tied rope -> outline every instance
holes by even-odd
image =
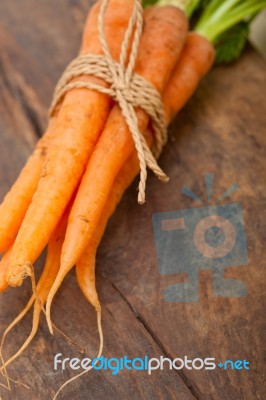
[[[145,194],[147,175],[147,167],[149,167],[160,180],[167,182],[169,178],[165,174],[158,165],[156,160],[159,156],[163,147],[167,140],[167,129],[164,119],[164,111],[161,96],[152,84],[139,75],[134,73],[134,69],[137,57],[143,25],[143,12],[141,0],[135,0],[134,7],[122,44],[119,62],[113,61],[104,32],[104,19],[110,0],[103,0],[100,9],[98,21],[98,30],[100,43],[103,51],[103,55],[80,55],[69,64],[56,86],[52,103],[50,110],[50,116],[52,116],[58,104],[60,103],[67,91],[76,88],[86,88],[91,90],[95,90],[112,98],[119,104],[122,114],[132,135],[138,156],[140,167],[140,179],[138,189],[138,202],[142,205],[145,201]],[[138,121],[134,107],[139,107],[147,113],[151,120],[155,139],[154,144],[152,149],[149,148],[143,135],[139,130],[138,125]],[[72,79],[83,75],[92,75],[108,83],[110,87],[105,87],[100,85],[80,80],[71,83]],[[126,66],[127,55],[130,47],[131,37],[134,31],[133,39],[128,62]]]

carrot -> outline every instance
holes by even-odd
[[[184,105],[196,89],[203,76],[209,71],[214,59],[214,50],[212,45],[203,37],[195,33],[189,33],[183,50],[180,58],[173,72],[162,97],[164,108],[166,125],[168,125],[175,115]],[[76,273],[79,286],[88,302],[99,312],[100,305],[95,283],[95,270],[96,252],[105,230],[108,220],[114,211],[126,189],[132,182],[139,172],[139,162],[135,152],[126,162],[119,173],[114,182],[112,190],[106,203],[98,224],[87,248],[78,262],[76,268]],[[151,147],[152,137],[146,132],[146,137]]]
[[[38,186],[24,219],[15,242],[7,277],[10,286],[20,286],[24,278],[32,272],[32,264],[40,254],[47,243],[51,234],[62,215],[84,171],[88,160],[109,113],[111,102],[109,96],[87,89],[73,89],[66,94],[59,110],[54,131],[55,135],[59,138],[49,153],[45,167],[45,172],[40,179]],[[105,33],[113,58],[118,59],[121,45],[133,7],[133,0],[125,2],[121,0],[111,0],[105,17]],[[98,35],[98,26],[99,4],[97,3],[90,13],[85,28],[81,53],[103,54]],[[85,81],[107,85],[99,79],[89,76],[81,78]]]
[[[95,269],[96,251],[104,233],[108,220],[114,211],[126,189],[132,182],[139,172],[139,163],[137,155],[133,154],[125,164],[115,180],[112,190],[98,224],[94,234],[87,248],[78,262],[76,266],[76,272],[78,283],[85,297],[92,305],[96,311],[99,311],[100,305],[95,285]]]
[[[0,350],[0,354],[2,354],[2,350],[5,339],[7,335],[11,330],[26,314],[34,304],[32,323],[32,329],[26,340],[17,352],[4,363],[0,370],[1,371],[5,370],[7,366],[15,360],[28,346],[36,335],[39,324],[41,312],[46,300],[51,287],[58,272],[60,264],[60,256],[65,234],[71,203],[70,204],[67,209],[51,237],[49,241],[45,266],[36,288],[36,294],[33,294],[25,307],[12,323],[8,327],[5,331],[2,338]]]
[[[6,195],[0,206],[0,252],[6,251],[14,241],[35,191],[37,187],[48,149],[54,137],[52,128],[54,123],[54,118],[50,120],[50,121],[47,131],[43,137],[38,141],[34,151],[25,165],[16,181]]]
[[[95,309],[97,313],[101,311],[101,307],[96,289],[95,272],[96,251],[97,249],[99,240],[97,235],[82,256],[76,267],[76,274],[79,286],[84,295],[86,299]],[[99,232],[99,236],[102,231],[100,228],[97,232]]]
[[[88,302],[94,307],[97,313],[100,312],[101,308],[96,289],[95,282],[95,269],[96,253],[97,249],[105,230],[108,220],[114,211],[126,189],[132,182],[139,172],[139,163],[137,155],[134,153],[127,161],[115,180],[112,190],[107,201],[99,222],[87,248],[78,262],[76,266],[76,273],[79,286]],[[149,142],[152,142],[152,136],[147,134],[146,137],[149,138]]]
[[[114,179],[128,157],[134,150],[134,144],[128,127],[118,105],[113,107],[104,129],[93,153],[81,182],[70,216],[65,240],[62,251],[61,264],[59,273],[48,297],[46,310],[48,315],[51,302],[65,275],[80,258],[90,241],[112,187]],[[136,64],[135,71],[153,84],[159,92],[163,91],[183,47],[187,31],[187,19],[181,11],[173,7],[163,7],[159,9],[150,9],[146,12],[144,29],[141,39]],[[149,121],[148,115],[142,109],[136,109],[140,130],[145,131]],[[147,52],[150,57],[147,59]]]
[[[165,115],[166,121],[172,120],[176,113],[180,111],[196,90],[202,78],[205,76],[212,66],[214,61],[215,53],[213,45],[204,37],[194,32],[190,32],[187,37],[185,45],[180,58],[173,72],[172,78],[170,79],[163,96],[163,102],[165,110]]]

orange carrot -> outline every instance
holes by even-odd
[[[185,45],[180,58],[173,72],[172,78],[169,81],[169,83],[164,92],[163,100],[165,111],[165,115],[166,121],[170,121],[183,107],[196,90],[201,80],[207,73],[213,65],[215,53],[213,45],[206,39],[202,36],[194,32],[190,32],[187,37]]]
[[[49,153],[45,166],[45,173],[43,173],[38,186],[15,241],[8,273],[7,280],[11,286],[19,286],[27,275],[31,274],[32,265],[47,243],[51,234],[62,215],[84,171],[88,160],[109,113],[111,102],[109,97],[92,90],[82,89],[73,89],[66,94],[59,110],[54,131],[55,135],[58,139]],[[112,55],[116,60],[119,56],[120,49],[133,7],[133,0],[125,2],[121,0],[111,0],[106,13],[105,24],[105,33]],[[103,54],[98,35],[98,26],[99,4],[97,3],[90,13],[85,28],[81,53]],[[85,81],[107,85],[99,79],[89,76],[81,78]]]
[[[49,146],[51,146],[54,137],[53,132],[54,117],[50,122],[46,134],[38,141],[34,151],[23,168],[18,178],[5,197],[0,207],[0,252],[6,251],[14,241],[38,184],[46,155]]]
[[[79,286],[88,301],[95,309],[98,313],[101,308],[96,289],[95,280],[95,269],[96,253],[97,249],[105,230],[108,220],[114,211],[126,189],[132,182],[139,172],[139,163],[137,155],[134,153],[126,162],[121,171],[116,178],[110,195],[104,209],[99,222],[87,248],[78,262],[76,266],[76,273]],[[145,135],[148,138],[150,143],[152,140],[152,136]]]
[[[49,316],[49,310],[52,300],[64,277],[67,273],[80,258],[89,243],[94,232],[116,176],[126,160],[134,150],[134,144],[130,132],[119,107],[115,106],[110,114],[105,127],[97,144],[88,165],[80,186],[70,215],[65,242],[63,246],[60,270],[52,289],[47,300],[47,313]],[[153,84],[159,92],[163,91],[183,47],[187,31],[187,18],[181,11],[174,7],[150,8],[145,16],[145,22],[139,48],[135,71]],[[145,131],[149,121],[148,115],[142,109],[137,109],[137,116],[140,130]]]

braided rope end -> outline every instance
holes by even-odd
[[[164,174],[163,176],[158,176],[158,178],[161,182],[166,183],[168,183],[170,179],[167,175]]]

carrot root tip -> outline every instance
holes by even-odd
[[[51,335],[54,335],[54,331],[52,322],[50,313],[51,309],[49,304],[49,307],[46,307],[46,318],[49,331]]]
[[[11,274],[8,275],[7,280],[8,284],[12,287],[17,287],[22,285],[24,279],[28,277],[28,276],[32,276],[33,267],[31,262],[27,262],[23,265],[18,265],[18,267],[14,269]]]

